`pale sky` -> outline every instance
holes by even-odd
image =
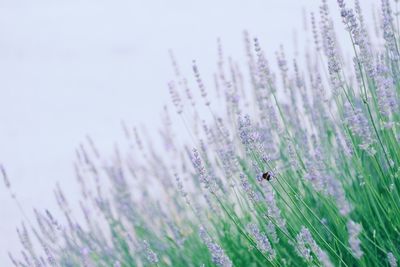
[[[13,187],[27,213],[31,214],[32,207],[44,208],[55,208],[52,190],[57,180],[68,194],[70,201],[79,198],[72,166],[75,149],[87,133],[91,135],[101,149],[107,150],[122,137],[120,123],[122,119],[131,125],[146,124],[151,131],[158,127],[163,105],[170,102],[166,84],[173,76],[168,56],[168,48],[173,49],[183,69],[190,70],[191,59],[196,59],[205,76],[213,73],[216,60],[216,38],[221,37],[227,54],[242,57],[243,53],[242,31],[246,29],[258,36],[265,50],[272,56],[282,42],[288,48],[293,47],[294,29],[302,31],[303,17],[303,8],[318,13],[319,0],[220,0],[216,1],[158,0],[0,0],[0,161],[6,168]],[[18,243],[15,227],[23,219],[4,187],[0,183],[0,266],[10,266],[6,251],[17,251]]]

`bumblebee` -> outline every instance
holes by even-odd
[[[264,173],[263,172],[262,177],[263,179],[269,181],[272,179],[272,175],[270,171],[269,173],[268,171]]]

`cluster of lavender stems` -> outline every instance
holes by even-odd
[[[398,1],[380,0],[378,11],[374,10],[377,25],[369,26],[360,1],[336,0],[340,18],[333,18],[327,0],[322,0],[319,12],[313,12],[306,16],[310,26],[304,34],[310,37],[304,56],[289,57],[283,46],[279,47],[273,59],[268,58],[259,39],[244,32],[245,64],[224,55],[223,42],[219,39],[217,67],[208,81],[207,72],[196,60],[192,62],[191,76],[185,76],[171,50],[170,55],[175,76],[167,85],[173,105],[164,108],[160,133],[161,145],[155,145],[147,134],[123,123],[125,138],[112,155],[103,155],[90,137],[77,148],[74,167],[81,194],[80,200],[67,197],[59,184],[54,191],[59,210],[51,212],[45,208],[34,208],[33,221],[20,203],[4,166],[0,164],[0,171],[5,185],[25,220],[16,231],[21,243],[21,253],[9,253],[10,263],[17,267],[76,266],[223,266],[385,266],[396,267],[400,258],[400,39]],[[343,49],[337,30],[340,26],[348,36],[349,50]],[[79,203],[80,212],[69,201]]]

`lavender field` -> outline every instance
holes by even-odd
[[[42,142],[71,153],[64,165],[55,160],[51,174],[54,178],[38,183],[35,177],[25,184],[18,178],[20,154],[11,149],[12,142],[4,140],[11,147],[1,152],[0,175],[4,182],[0,195],[5,218],[0,229],[6,238],[0,244],[1,266],[224,266],[376,266],[397,267],[400,256],[400,25],[399,2],[394,0],[356,1],[319,1],[244,3],[232,2],[230,13],[227,3],[190,8],[179,2],[154,12],[160,15],[157,27],[153,28],[147,19],[156,6],[149,5],[140,12],[138,6],[111,9],[115,17],[87,36],[104,36],[92,39],[92,46],[102,38],[104,47],[86,46],[87,50],[64,49],[51,47],[45,55],[53,60],[62,53],[71,62],[54,75],[46,75],[48,89],[64,80],[61,93],[42,91],[42,99],[54,94],[58,99],[71,98],[65,110],[78,115],[51,118],[75,128],[76,144],[59,143],[56,134]],[[6,52],[0,56],[15,68],[26,67],[25,77],[34,77],[35,62],[43,62],[43,56],[22,65],[15,63],[27,51],[12,31],[3,28]],[[10,4],[2,6],[3,22],[16,22],[22,6]],[[8,75],[4,82],[6,96],[15,97],[13,85],[26,86],[16,76]],[[133,11],[136,16],[133,25],[142,31],[132,39],[126,38],[130,20],[125,20]],[[66,35],[73,28],[75,36],[86,36],[77,21],[63,25]],[[105,46],[112,50],[108,63],[97,58]],[[55,14],[73,14],[67,9],[51,9],[46,14],[48,20]],[[41,111],[49,114],[64,102],[56,102]],[[33,145],[33,140],[28,142],[39,156],[50,152]],[[58,75],[71,68],[78,79]],[[109,9],[102,2],[97,16],[108,14]],[[76,88],[89,87],[81,94],[65,93]],[[20,109],[3,120],[14,122]],[[40,201],[29,200],[37,191],[41,194]],[[130,87],[137,87],[134,95],[124,95]],[[97,139],[90,126],[104,133]],[[84,47],[83,42],[72,42],[70,47]],[[17,110],[10,100],[5,109]],[[32,83],[43,91],[43,82]],[[36,159],[31,152],[28,162],[34,163]],[[196,48],[188,41],[191,36],[196,42]],[[40,11],[44,12],[48,6],[44,1]],[[146,35],[153,29],[158,29],[155,35]],[[18,30],[28,27],[28,19]],[[85,20],[87,14],[80,9],[80,14]],[[57,27],[41,33],[50,34]],[[182,15],[184,19],[177,19],[172,15]],[[92,22],[85,26],[94,30]],[[68,166],[68,171],[56,167]],[[5,64],[2,69],[11,73]]]

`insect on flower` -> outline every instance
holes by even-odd
[[[268,171],[264,173],[263,172],[262,177],[263,179],[269,181],[271,180],[273,176],[271,172]]]

